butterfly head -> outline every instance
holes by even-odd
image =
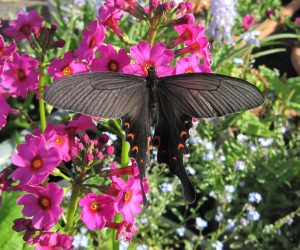
[[[157,78],[156,71],[155,67],[151,66],[152,67],[148,67],[147,69],[148,75],[147,73],[147,78],[152,79]]]

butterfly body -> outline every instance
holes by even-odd
[[[45,101],[56,107],[92,116],[99,117],[121,119],[126,138],[130,144],[130,156],[136,159],[139,169],[141,181],[145,175],[145,169],[148,164],[149,156],[149,151],[151,144],[158,149],[157,159],[159,163],[164,163],[168,165],[171,173],[177,176],[182,184],[184,197],[188,203],[194,202],[196,194],[193,187],[186,173],[183,163],[183,155],[189,151],[185,143],[189,135],[189,130],[192,126],[192,117],[203,118],[219,117],[260,106],[264,102],[264,98],[256,87],[244,80],[227,76],[215,74],[194,73],[158,78],[154,68],[149,68],[146,77],[110,72],[97,72],[80,74],[60,79],[47,89],[45,95]],[[154,128],[154,134],[151,134],[151,127]]]

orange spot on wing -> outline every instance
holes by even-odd
[[[173,156],[172,159],[173,160],[177,160],[177,157]]]
[[[130,124],[127,122],[125,122],[123,126],[125,128],[129,129],[130,128]]]
[[[139,149],[138,146],[134,146],[132,149],[132,152],[138,152]]]
[[[184,148],[184,144],[180,143],[178,145],[178,150],[180,150]]]
[[[134,140],[134,134],[133,133],[129,133],[127,136],[128,139],[133,140]]]

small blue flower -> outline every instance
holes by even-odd
[[[137,250],[148,250],[148,246],[144,244],[139,245],[136,249]]]
[[[248,211],[248,213],[247,217],[249,221],[258,221],[260,218],[260,214],[256,211],[253,209],[252,209]]]
[[[246,165],[244,161],[239,160],[238,162],[237,160],[234,164],[234,168],[241,171],[244,171],[246,167]]]
[[[262,147],[268,147],[272,145],[274,141],[274,138],[259,138],[258,141]]]
[[[224,190],[225,188],[225,192],[232,193],[236,192],[235,191],[235,187],[232,185],[225,185]]]
[[[183,237],[184,236],[186,231],[185,227],[180,227],[176,229],[177,234],[181,237]]]
[[[208,224],[207,221],[204,220],[200,217],[196,217],[196,229],[201,230],[202,230],[207,227]]]
[[[169,183],[163,183],[159,185],[159,186],[162,191],[162,192],[167,193],[172,192],[173,188],[171,184]]]
[[[127,250],[129,246],[129,243],[125,241],[120,240],[119,243],[119,250]]]
[[[227,225],[225,230],[228,231],[232,231],[235,225],[235,223],[232,219],[228,219],[227,221]]]
[[[261,202],[262,201],[262,197],[259,193],[255,192],[250,192],[252,193],[249,193],[248,197],[248,201],[252,203],[257,203],[257,204]]]
[[[217,240],[216,242],[215,240],[214,244],[213,242],[211,246],[213,247],[211,248],[214,248],[216,250],[222,250],[224,246],[223,243]]]
[[[190,175],[195,175],[196,174],[196,170],[190,166],[187,166],[186,169],[187,173],[192,174]]]
[[[209,161],[214,159],[214,155],[212,151],[210,151],[210,152],[202,154],[203,159],[207,161]]]
[[[244,65],[244,60],[240,58],[233,58],[233,63],[237,65]]]
[[[147,219],[149,218],[143,217],[139,219],[140,223],[144,225],[147,225],[149,220]]]

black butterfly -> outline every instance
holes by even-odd
[[[219,117],[260,106],[264,101],[264,97],[256,87],[244,80],[223,75],[216,74],[196,73],[184,74],[158,78],[154,68],[148,68],[148,77],[143,77],[113,72],[99,72],[78,74],[63,78],[48,87],[45,94],[45,101],[56,107],[96,117],[115,118],[121,118],[123,127],[126,133],[126,138],[130,143],[131,147],[130,156],[136,159],[139,167],[141,180],[145,175],[145,166],[147,166],[150,143],[158,149],[157,159],[159,163],[164,163],[168,165],[172,174],[177,175],[182,184],[184,197],[188,203],[195,202],[195,191],[186,173],[183,163],[183,154],[188,152],[185,142],[189,135],[189,130],[192,126],[192,117],[201,118]],[[155,132],[151,136],[151,126]]]

